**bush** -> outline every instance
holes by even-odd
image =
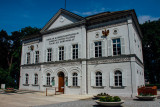
[[[103,93],[99,93],[101,94],[97,94],[97,96],[109,96],[109,94]]]
[[[102,102],[106,102],[106,97],[100,97],[100,101]]]
[[[147,84],[144,86],[149,86],[154,87],[152,86],[157,86],[157,89],[160,89],[160,84]]]
[[[118,97],[118,96],[114,96],[113,98],[115,102],[118,102],[122,100]]]
[[[109,96],[105,97],[100,97],[100,101],[103,102],[118,102],[122,100],[117,96],[111,97],[113,96]]]

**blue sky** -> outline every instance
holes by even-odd
[[[0,0],[0,30],[4,30],[8,32],[8,34],[12,34],[10,33],[14,31],[19,31],[20,29],[28,26],[42,28],[54,15],[60,8],[64,8],[64,0]],[[160,0],[66,0],[67,1],[67,7],[66,9],[77,14],[85,17],[91,15],[106,11],[118,11],[122,10],[135,9],[138,18],[140,23],[142,23],[148,20],[156,20],[160,18]]]

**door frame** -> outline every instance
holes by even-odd
[[[60,73],[59,71],[57,75],[58,75],[58,91],[63,92],[64,95],[65,85],[65,77],[64,72],[60,71]],[[63,81],[62,85],[63,84],[61,87],[63,87],[63,89],[61,88],[63,90],[59,90],[60,89],[60,84],[61,85],[60,82],[60,77],[64,78],[63,79],[62,81]]]

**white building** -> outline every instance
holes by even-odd
[[[46,88],[51,87],[58,87],[58,91],[63,92],[66,94],[97,94],[103,92],[107,93],[111,95],[128,96],[133,96],[137,95],[137,88],[143,86],[144,86],[144,70],[142,50],[142,36],[137,18],[134,10],[130,10],[111,12],[106,12],[86,17],[82,17],[66,10],[60,9],[41,30],[39,35],[34,35],[23,38],[22,51],[21,65],[20,80],[20,89],[24,90],[28,90],[45,91]]]

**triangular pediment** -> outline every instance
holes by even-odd
[[[56,28],[65,26],[75,23],[84,19],[84,18],[80,16],[66,10],[62,9],[61,9],[54,15],[56,16],[53,16],[51,20],[45,25],[41,31],[41,32],[51,30]]]

